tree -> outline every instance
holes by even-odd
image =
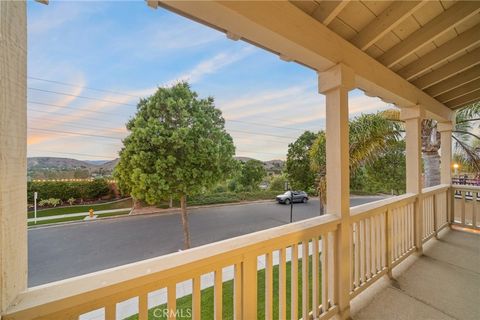
[[[349,130],[350,158],[349,162],[350,168],[350,173],[353,174],[362,166],[373,162],[394,143],[400,138],[400,131],[397,123],[389,120],[389,116],[388,112],[379,112],[375,114],[364,114],[350,121],[349,126]],[[316,174],[317,178],[317,186],[322,205],[326,205],[326,185],[327,181],[326,172],[326,138],[325,133],[321,131],[314,142],[310,150],[311,168]]]
[[[310,155],[309,151],[317,136],[318,135],[310,131],[305,131],[295,142],[289,144],[286,163],[286,171],[290,183],[293,189],[307,190],[314,187],[315,177],[310,168]]]
[[[221,111],[215,108],[213,98],[200,99],[187,83],[183,82],[168,88],[159,88],[156,93],[138,103],[136,115],[126,124],[129,134],[124,140],[119,162],[115,169],[114,174],[120,188],[131,195],[137,201],[143,201],[150,205],[154,205],[173,196],[180,199],[185,249],[190,247],[190,238],[187,209],[187,197],[196,194],[226,178],[232,166],[235,149],[232,138],[225,130]]]
[[[287,181],[287,178],[283,174],[281,175],[277,175],[273,177],[270,184],[269,189],[275,191],[281,191],[285,190],[285,185]]]
[[[465,164],[470,168],[474,168],[477,172],[480,171],[480,156],[478,152],[475,148],[475,143],[480,137],[473,132],[474,127],[474,123],[480,121],[480,103],[477,102],[466,106],[457,110],[455,114],[455,125],[452,131],[452,138],[454,142],[454,149],[455,153],[454,158]],[[422,154],[425,176],[425,188],[440,184],[440,160],[439,149],[441,148],[440,141],[440,134],[437,130],[437,121],[430,119],[424,119],[422,122]],[[392,109],[388,111],[388,118],[400,124],[400,111]],[[399,130],[403,130],[400,125]]]
[[[260,183],[266,175],[266,171],[262,162],[258,160],[249,160],[243,164],[240,177],[239,176],[239,181],[242,186],[250,191],[258,189]]]

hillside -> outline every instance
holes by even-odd
[[[31,157],[27,159],[27,164],[28,176],[33,179],[65,179],[86,178],[103,176],[110,177],[119,159],[117,158],[113,160],[92,161],[88,160],[84,161],[70,158],[50,157]],[[272,160],[268,161],[263,161],[263,163],[267,172],[280,173],[283,169],[284,161],[280,160]],[[246,157],[236,157],[237,160],[244,162],[255,159]]]

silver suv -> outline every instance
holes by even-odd
[[[302,191],[287,191],[283,194],[279,195],[275,198],[278,203],[286,204],[290,204],[291,202],[295,203],[296,202],[301,202],[306,203],[308,200],[308,196],[306,192]]]

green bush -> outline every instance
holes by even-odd
[[[88,200],[95,200],[111,194],[108,182],[103,179],[96,179],[91,181],[46,181],[38,182],[36,181],[28,182],[27,187],[27,195],[29,204],[33,202],[33,196],[34,192],[38,192],[39,197],[42,199],[48,199],[52,198],[67,202],[70,198]]]

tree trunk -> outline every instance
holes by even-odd
[[[173,198],[174,197],[170,196],[169,203],[169,208],[172,208],[173,206]]]
[[[440,184],[440,156],[438,152],[431,151],[433,152],[426,152],[422,153],[423,163],[424,163],[425,183],[425,187],[429,187],[434,186]]]
[[[180,199],[181,209],[181,214],[182,222],[184,237],[184,249],[189,249],[191,246],[188,217],[187,208],[187,203],[186,196],[182,195]]]

